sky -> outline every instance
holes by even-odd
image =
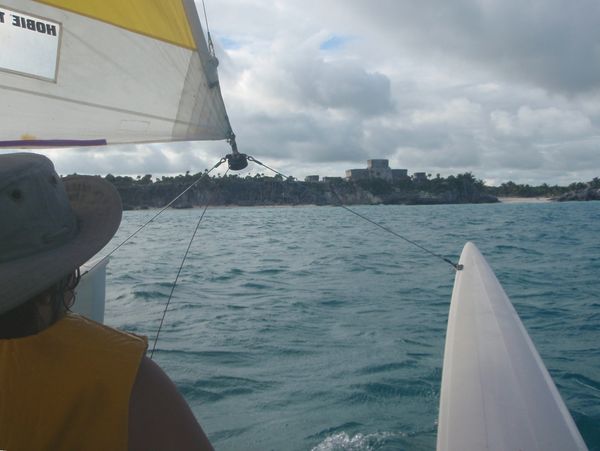
[[[210,29],[220,63],[219,72],[223,96],[240,151],[301,180],[305,175],[344,176],[345,169],[366,167],[366,159],[389,158],[390,167],[445,176],[469,171],[492,186],[511,180],[518,183],[563,185],[600,176],[600,4],[595,0],[273,0],[206,0]],[[138,146],[136,153],[119,149],[49,151],[60,173],[164,175],[203,171],[230,150],[226,143],[187,143]],[[251,173],[268,171],[251,165]]]

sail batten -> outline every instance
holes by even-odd
[[[95,103],[88,102],[76,99],[71,99],[66,97],[58,96],[46,93],[23,89],[11,86],[0,85],[0,89],[17,92],[22,94],[26,94],[42,98],[46,98],[54,101],[75,104],[120,113],[132,114],[137,116],[166,121],[171,121],[172,119],[168,117],[149,114],[139,111],[135,111]]]
[[[0,148],[22,148],[41,147],[45,148],[50,147],[75,147],[98,146],[103,146],[107,144],[106,140],[102,139],[96,139],[94,140],[29,140],[7,141],[0,141]]]
[[[0,141],[7,142],[39,140],[44,141],[84,141],[105,140],[110,144],[229,139],[233,135],[221,93],[216,70],[216,60],[209,53],[193,0],[119,0],[80,2],[69,0],[3,0],[0,9],[5,19],[0,25],[0,37],[17,38],[2,41],[19,48],[9,49],[8,54],[24,54],[25,61],[0,57],[0,87],[3,99]],[[156,13],[163,7],[171,11],[162,19],[173,22],[186,21],[181,35],[194,45],[173,44],[163,37],[151,37],[142,30],[130,30],[138,19],[125,16],[145,4]],[[44,35],[32,25],[31,29],[13,26],[10,14],[34,18],[41,30],[45,23],[55,25],[58,36]],[[31,72],[52,72],[52,68],[36,68],[40,64],[56,64],[56,78],[40,77]],[[114,16],[93,18],[88,7],[97,8]],[[52,39],[57,40],[58,50],[55,61],[48,43]],[[153,24],[160,20],[161,14],[151,14]],[[108,6],[117,3],[123,6],[112,10]],[[142,20],[140,27],[151,22]],[[83,10],[74,12],[75,7]]]

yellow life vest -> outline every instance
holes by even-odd
[[[14,451],[75,450],[126,450],[128,446],[128,418],[130,394],[142,358],[147,347],[147,339],[110,328],[74,314],[69,314],[38,334],[21,338],[0,340],[0,449]]]

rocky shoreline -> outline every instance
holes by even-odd
[[[341,179],[324,182],[305,182],[261,175],[241,178],[237,176],[211,177],[202,173],[198,174],[164,178],[154,181],[150,175],[133,179],[129,177],[105,177],[119,190],[125,210],[161,208],[185,191],[173,204],[173,208],[192,208],[207,205],[220,206],[349,205],[374,205],[378,204],[403,205],[459,204],[468,203],[528,203],[600,200],[600,181],[594,178],[593,182],[573,184],[567,188],[542,186],[534,187],[504,184],[500,187],[489,187],[469,173],[443,178],[437,177],[418,182],[409,180],[392,183],[381,179],[350,181]]]
[[[531,204],[547,203],[552,201],[552,198],[548,197],[520,197],[515,196],[511,197],[498,197],[499,203],[514,204],[520,204],[524,203]]]
[[[463,186],[459,189],[450,187],[432,192],[417,186],[401,187],[351,183],[344,181],[329,183],[313,183],[265,178],[254,180],[235,178],[206,178],[189,190],[173,203],[173,208],[192,208],[206,205],[219,206],[340,205],[365,205],[388,204],[423,205],[469,203],[491,203],[498,202],[497,197],[485,193],[473,186]],[[190,184],[182,180],[165,183],[157,182],[149,184],[115,184],[121,196],[125,210],[160,208],[164,206],[186,189]]]
[[[551,199],[559,202],[572,201],[585,201],[600,200],[600,188],[587,187],[583,189],[569,192],[562,195],[558,197]]]

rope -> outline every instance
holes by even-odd
[[[340,202],[340,207],[353,214],[372,224],[389,233],[415,246],[433,256],[438,258],[451,265],[457,271],[462,269],[462,265],[455,264],[450,260],[426,248],[412,240],[409,239],[401,235],[387,227],[372,220],[357,212],[342,204],[341,200],[339,196],[331,186],[331,190],[336,196]]]
[[[158,330],[154,340],[153,346],[150,355],[150,359],[152,359],[157,343],[166,315],[168,309],[176,286],[180,276],[182,270],[190,250],[192,244],[194,240],[200,225],[203,219],[211,201],[211,199],[208,199],[206,204],[198,221],[192,235],[187,247],[178,270],[174,281],[172,285],[170,293],[162,315]],[[229,171],[229,168],[225,173],[226,176]]]
[[[251,156],[247,156],[247,159],[250,161],[257,163],[257,164],[266,168],[277,174],[282,176],[282,177],[287,179],[290,178],[290,177],[276,170],[257,160],[253,157]]]
[[[337,198],[340,204],[339,206],[349,212],[372,224],[389,233],[413,245],[431,255],[449,264],[457,271],[462,270],[462,265],[455,263],[448,259],[403,236],[394,231],[389,228],[378,223],[344,205],[340,197],[334,189],[333,186],[329,186],[331,190]],[[286,178],[290,178],[272,168],[250,156],[248,156],[248,160],[256,163]]]
[[[157,213],[150,219],[129,236],[95,264],[81,275],[84,275],[91,271],[99,264],[105,259],[109,257],[135,236],[143,229],[151,223],[175,202],[187,192],[200,182],[203,178],[199,178],[195,181],[173,199]],[[206,174],[209,174],[227,160],[225,158],[221,158]]]

